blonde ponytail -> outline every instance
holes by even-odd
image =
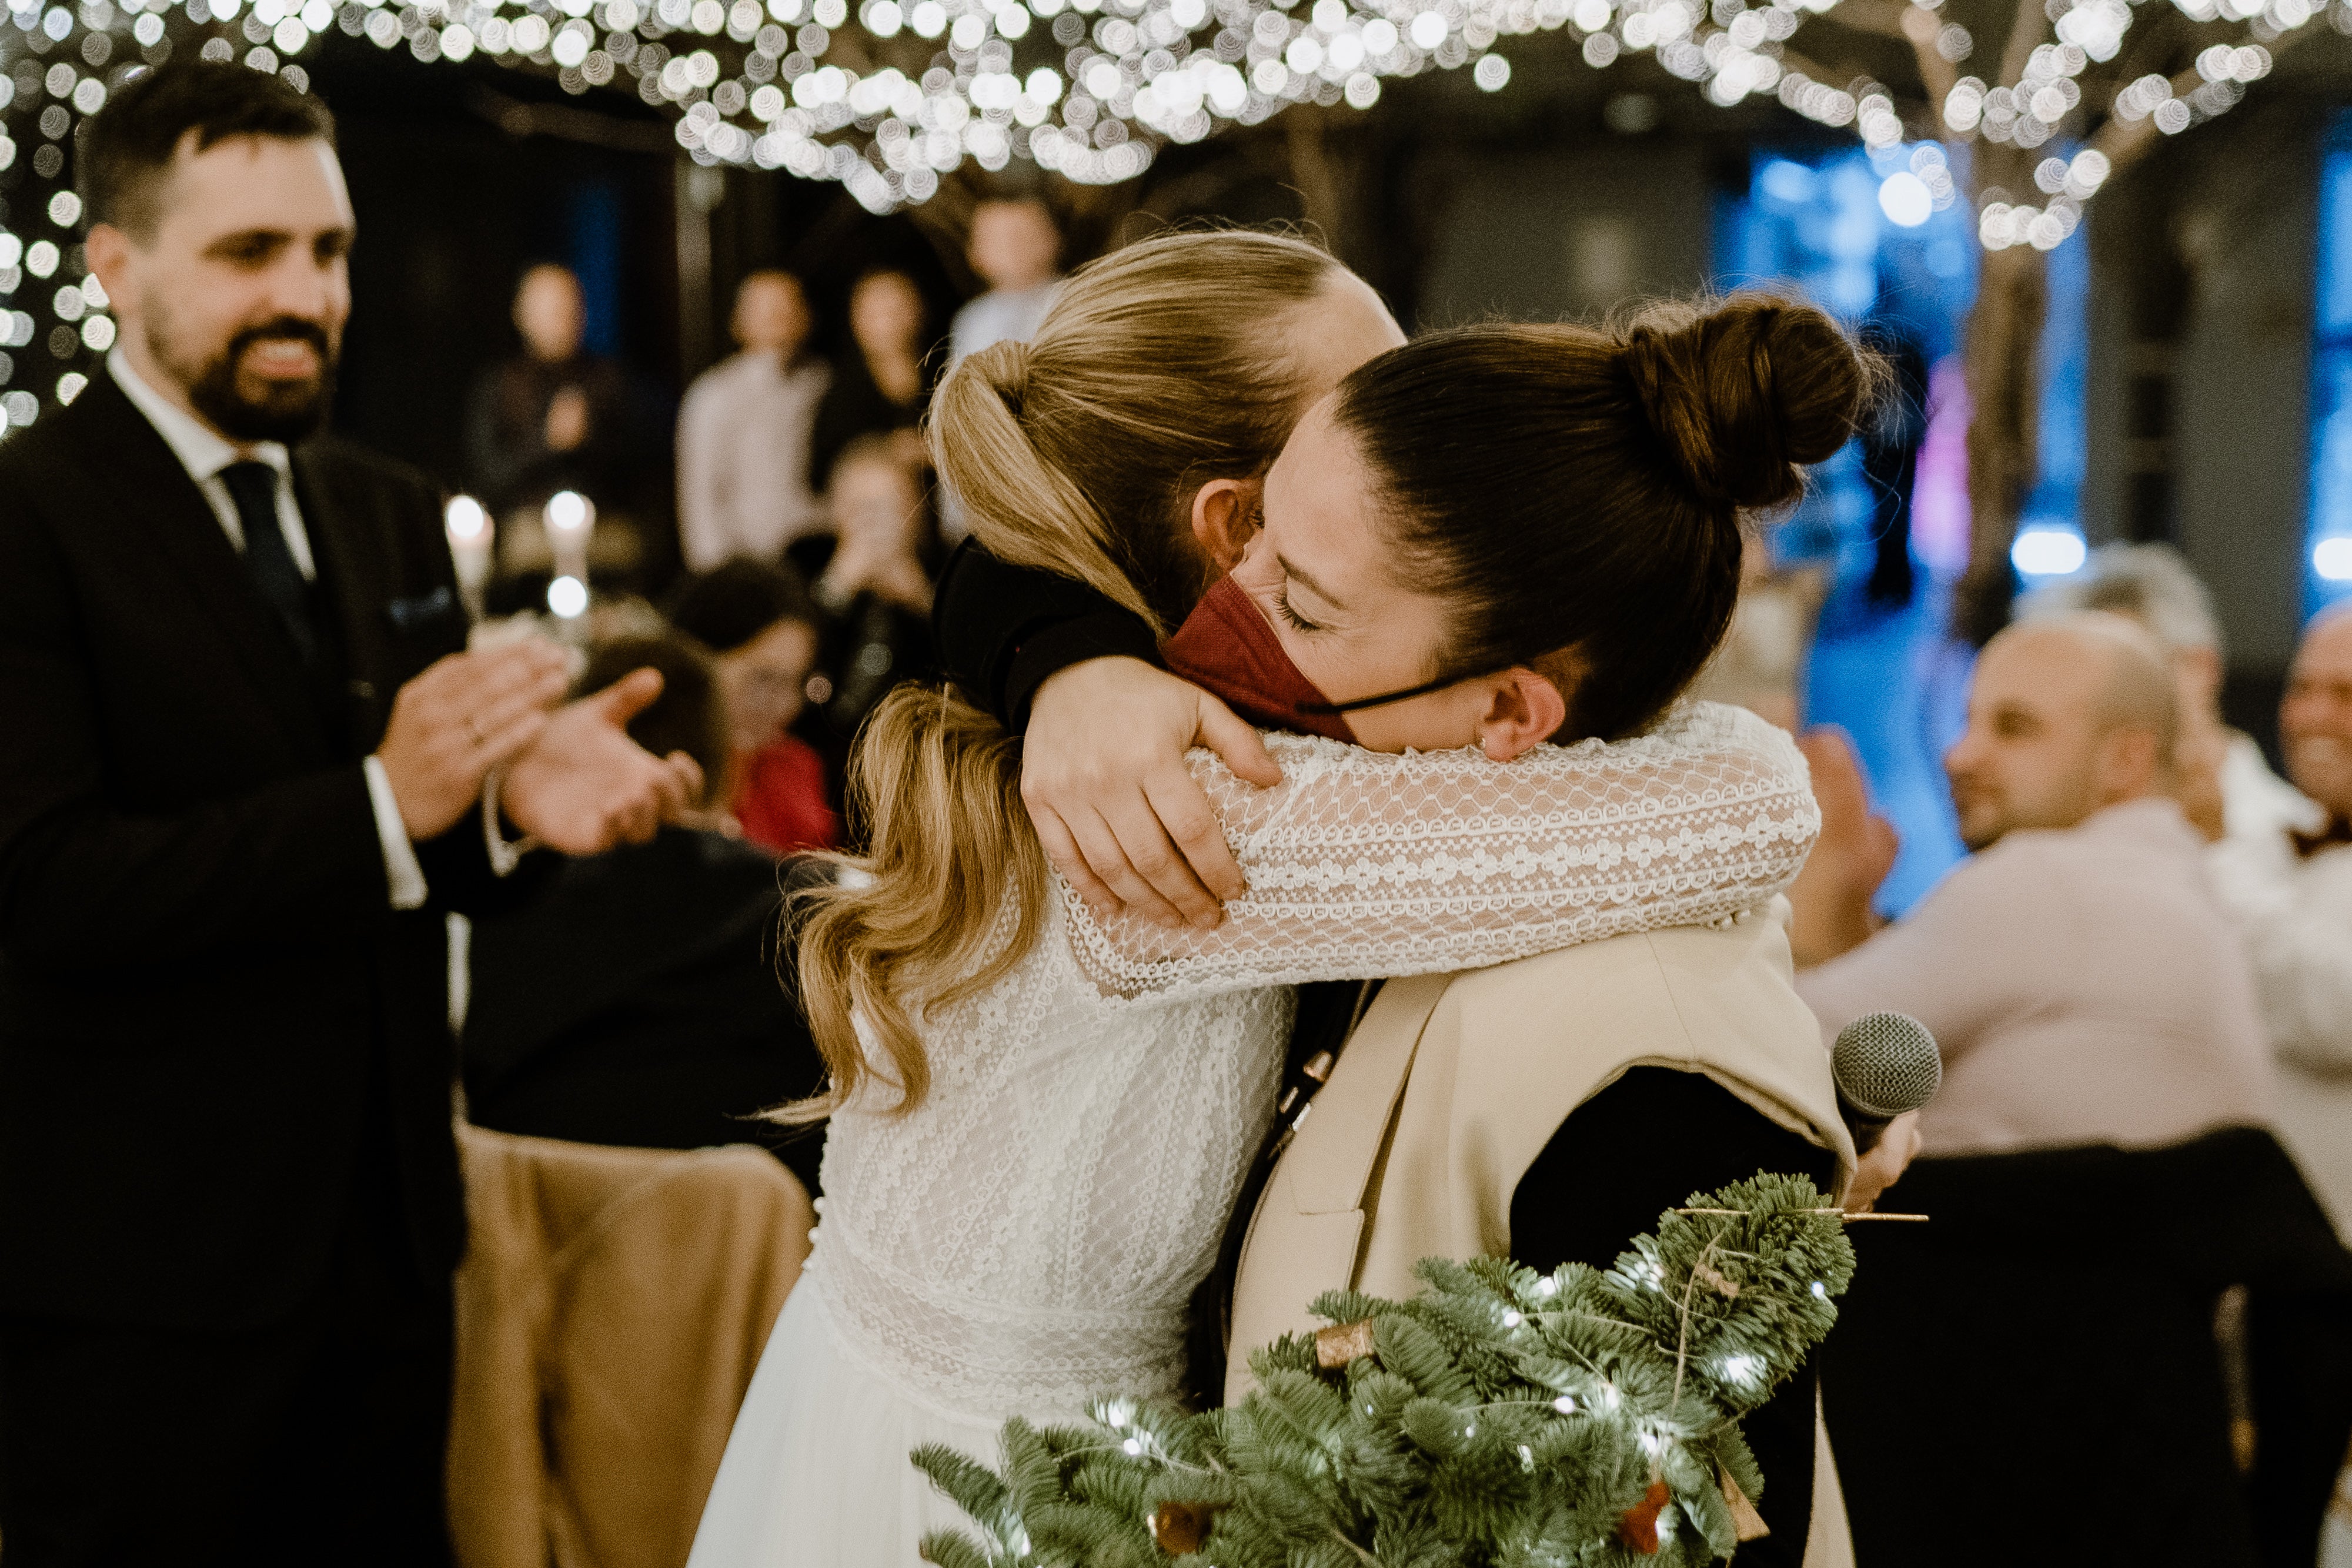
[[[934,463],[947,490],[959,497],[982,546],[1001,560],[1070,575],[1167,632],[1139,590],[1113,565],[1117,556],[1109,526],[1075,481],[1040,459],[1019,417],[1028,390],[1031,345],[1009,340],[982,349],[960,362],[936,393],[928,437]]]
[[[1031,344],[1000,343],[960,361],[935,394],[929,439],[944,486],[958,497],[981,544],[1000,559],[1078,579],[1165,633],[1181,622],[1208,583],[1210,567],[1190,536],[1190,497],[1209,478],[1257,476],[1272,463],[1301,410],[1303,387],[1286,351],[1288,315],[1339,272],[1327,254],[1287,236],[1229,231],[1164,235],[1113,253],[1069,279]],[[919,1023],[925,1010],[971,996],[995,983],[1034,948],[1043,926],[1050,873],[1019,792],[1018,738],[950,688],[907,685],[885,697],[858,738],[848,786],[853,817],[869,836],[868,855],[834,857],[849,874],[794,899],[802,1002],[832,1077],[825,1095],[769,1113],[780,1122],[813,1122],[877,1085],[897,1095],[883,1110],[902,1114],[922,1103],[931,1078]]]

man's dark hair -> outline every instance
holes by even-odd
[[[324,103],[294,89],[277,76],[234,64],[196,61],[142,71],[122,85],[98,112],[84,120],[78,134],[76,179],[89,224],[109,224],[140,237],[151,234],[161,215],[158,194],[181,141],[193,131],[198,153],[232,137],[257,135],[289,141],[322,140],[334,145],[335,123]]]
[[[578,684],[583,695],[600,691],[640,668],[652,667],[665,677],[661,695],[626,725],[627,734],[642,747],[658,757],[683,750],[703,768],[707,790],[716,790],[727,765],[730,750],[725,709],[709,654],[691,637],[672,633],[623,637],[602,644],[592,652]]]

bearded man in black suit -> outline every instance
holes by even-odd
[[[353,219],[324,108],[273,77],[232,65],[186,65],[139,76],[86,124],[77,155],[91,266],[121,324],[120,346],[74,402],[0,446],[0,1534],[8,1564],[446,1563],[440,1477],[450,1389],[451,1274],[463,1246],[442,912],[496,905],[525,834],[574,853],[646,839],[699,788],[692,761],[646,755],[621,727],[659,688],[651,672],[566,706],[563,655],[540,643],[470,653],[434,486],[421,475],[319,435],[346,313]]]

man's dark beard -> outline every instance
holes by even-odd
[[[336,362],[327,333],[318,323],[286,316],[236,332],[221,354],[207,361],[187,384],[189,400],[195,410],[225,435],[240,442],[276,441],[291,444],[317,432],[333,400]],[[269,392],[257,402],[239,391],[237,367],[247,348],[264,339],[299,339],[311,344],[320,358],[320,375],[307,382],[268,382]]]

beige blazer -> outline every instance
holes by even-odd
[[[1684,927],[1609,939],[1482,970],[1389,981],[1364,1017],[1269,1180],[1245,1239],[1235,1286],[1226,1400],[1232,1404],[1250,1387],[1246,1354],[1284,1333],[1318,1327],[1306,1304],[1328,1289],[1349,1287],[1396,1299],[1418,1292],[1412,1265],[1425,1256],[1509,1255],[1508,1205],[1519,1180],[1572,1110],[1635,1065],[1660,1064],[1705,1073],[1773,1121],[1838,1154],[1842,1184],[1855,1161],[1815,1019],[1793,990],[1784,900],[1766,913],[1722,928]],[[1824,1431],[1821,1440],[1809,1565],[1851,1563],[1851,1547]]]

